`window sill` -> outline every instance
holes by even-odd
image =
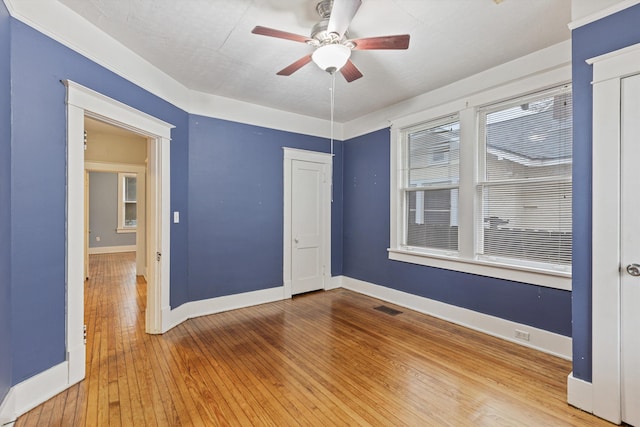
[[[120,228],[120,227],[116,229],[117,234],[118,233],[136,233],[136,228]]]
[[[388,251],[390,260],[405,262],[484,276],[520,282],[564,290],[571,290],[571,273],[516,266],[504,263],[475,259],[465,259],[455,256],[428,254],[407,249],[396,249],[390,248]]]

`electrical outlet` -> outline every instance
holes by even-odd
[[[529,341],[530,339],[530,333],[528,332],[516,329],[515,332],[515,338],[526,341]]]
[[[99,242],[101,241],[101,237],[100,236],[96,236],[96,241]]]

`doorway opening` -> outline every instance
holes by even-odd
[[[135,251],[136,275],[147,277],[146,234],[147,214],[147,157],[149,140],[145,136],[93,119],[85,117],[85,233],[84,264],[85,278],[89,279],[89,255]]]
[[[84,285],[86,276],[85,269],[85,187],[84,126],[86,117],[144,136],[148,139],[147,148],[146,219],[146,274],[148,281],[145,329],[147,333],[161,333],[168,329],[170,307],[169,302],[170,218],[170,131],[174,126],[146,114],[71,81],[63,81],[67,89],[67,196],[66,261],[67,286],[66,299],[66,340],[68,371],[67,386],[76,383],[85,377],[86,346],[84,340]]]

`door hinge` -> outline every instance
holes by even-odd
[[[161,259],[162,254],[159,252],[157,252],[156,255],[156,260],[159,262]]]
[[[87,343],[87,324],[83,325],[83,342],[86,346]]]

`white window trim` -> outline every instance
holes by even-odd
[[[137,226],[126,226],[124,223],[125,219],[124,192],[124,181],[125,177],[137,177],[137,173],[122,173],[118,173],[118,225],[116,231],[118,233],[137,233]]]
[[[408,128],[424,122],[435,121],[443,117],[458,114],[461,128],[466,130],[461,133],[460,147],[472,145],[474,149],[460,150],[459,202],[459,229],[474,230],[475,194],[476,188],[478,145],[478,108],[484,105],[503,101],[568,83],[569,72],[559,79],[564,73],[549,72],[500,87],[447,103],[423,112],[394,120],[392,124],[390,146],[390,246],[387,257],[392,260],[445,269],[565,290],[571,290],[571,273],[566,271],[555,271],[532,266],[528,267],[477,257],[475,253],[475,245],[476,233],[459,233],[459,250],[455,253],[429,250],[428,253],[417,248],[403,247],[403,205],[401,201],[402,193],[399,186],[403,181],[402,172],[404,165],[402,141],[404,131]]]

